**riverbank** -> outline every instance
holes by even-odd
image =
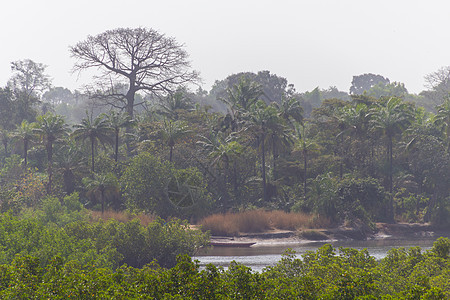
[[[450,232],[434,228],[429,224],[407,223],[398,223],[394,224],[382,223],[377,223],[375,232],[366,228],[355,228],[343,227],[324,229],[309,229],[293,231],[287,230],[270,230],[260,233],[243,233],[238,236],[233,237],[219,236],[211,236],[211,243],[246,243],[265,244],[280,243],[284,244],[295,243],[307,243],[313,241],[343,241],[354,240],[358,241],[371,240],[394,239],[429,238],[443,236],[450,237]]]

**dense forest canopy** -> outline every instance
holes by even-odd
[[[81,201],[88,207],[106,209],[145,211],[168,217],[197,218],[211,213],[256,208],[302,211],[327,217],[333,224],[384,221],[433,221],[437,224],[448,225],[450,159],[449,154],[449,66],[426,76],[429,88],[418,95],[409,94],[404,84],[370,73],[354,76],[349,93],[332,88],[300,92],[285,78],[267,71],[236,73],[216,82],[209,92],[199,88],[194,92],[190,90],[190,83],[197,83],[198,73],[190,69],[187,52],[175,40],[150,29],[138,28],[111,30],[80,42],[70,48],[71,55],[76,58],[75,70],[97,68],[100,81],[83,92],[52,86],[45,66],[28,59],[11,63],[13,74],[7,85],[0,89],[1,161],[2,190],[9,196],[1,198],[3,210],[36,205],[23,196],[23,191],[31,187],[24,186],[23,177],[31,175],[45,185],[48,195],[62,197],[78,191]]]
[[[90,36],[69,49],[76,61],[73,69],[81,71],[92,68],[98,72],[93,84],[82,91],[52,86],[45,65],[26,59],[11,63],[12,77],[0,90],[0,271],[2,275],[0,294],[24,297],[49,293],[50,289],[54,295],[104,293],[99,289],[72,287],[81,283],[77,274],[108,282],[110,294],[118,284],[124,288],[113,293],[139,294],[148,279],[154,296],[181,295],[183,291],[231,295],[237,285],[237,294],[303,297],[371,296],[432,297],[426,299],[444,299],[448,294],[448,239],[438,239],[431,251],[421,254],[420,249],[394,250],[382,262],[377,262],[364,251],[340,249],[340,257],[329,244],[299,260],[289,253],[275,266],[258,275],[237,263],[226,271],[210,266],[203,272],[186,257],[175,258],[179,254],[193,254],[208,243],[209,233],[191,228],[187,221],[197,223],[209,215],[236,212],[280,211],[305,214],[322,226],[355,228],[364,233],[374,232],[377,222],[430,223],[433,228],[449,230],[450,223],[450,66],[444,67],[426,76],[427,89],[418,94],[410,94],[403,83],[372,73],[354,75],[349,92],[330,87],[298,92],[288,79],[267,70],[237,73],[217,80],[209,91],[199,88],[199,73],[191,69],[184,46],[152,29],[137,28],[110,30],[96,36]],[[67,279],[67,290],[57,290],[55,280]],[[162,281],[167,282],[166,290],[155,288]],[[156,259],[162,267],[175,267],[169,271],[151,262]],[[193,279],[188,288],[181,280]],[[109,215],[115,220],[104,221],[100,218]],[[221,284],[216,286],[205,284],[210,280]]]

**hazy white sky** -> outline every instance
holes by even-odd
[[[74,61],[69,54],[68,47],[84,39],[89,35],[95,35],[109,29],[140,26],[153,28],[185,44],[194,68],[200,72],[204,82],[204,88],[209,90],[214,81],[238,72],[268,70],[287,79],[300,91],[336,86],[341,90],[348,91],[354,74],[373,73],[383,75],[391,80],[404,82],[409,91],[417,93],[424,89],[424,76],[444,66],[450,65],[450,1],[446,0],[307,0],[221,0],[71,0],[16,0],[2,3],[0,22],[0,86],[4,86],[11,75],[10,62],[27,58],[48,65],[47,72],[52,78],[54,86],[63,86],[72,89],[79,88],[90,79],[85,74],[78,78],[70,73]]]

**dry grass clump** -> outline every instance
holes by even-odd
[[[236,236],[244,232],[262,232],[271,228],[267,219],[263,217],[263,211],[259,210],[253,210],[240,213],[215,214],[204,218],[199,222],[203,230],[209,230],[213,235]]]
[[[90,211],[91,219],[96,221],[98,220],[102,220],[106,221],[110,219],[113,219],[120,222],[124,223],[130,221],[134,219],[139,219],[142,225],[146,226],[157,218],[155,217],[157,216],[140,213],[141,214],[133,214],[129,212],[124,211],[120,211],[106,210],[103,215],[100,211]]]
[[[300,228],[319,228],[326,223],[323,219],[302,213],[289,213],[282,211],[251,210],[237,213],[216,214],[206,217],[199,222],[203,230],[209,230],[212,235],[225,236],[237,236],[241,233],[258,233],[273,229],[284,230],[296,230]]]
[[[289,213],[282,211],[272,211],[270,212],[266,212],[272,226],[274,228],[282,230],[296,230],[309,225],[311,220],[311,216],[303,213]]]
[[[328,218],[320,216],[315,215],[310,218],[307,228],[313,229],[314,228],[331,228],[335,226],[332,221]]]

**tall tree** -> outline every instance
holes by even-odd
[[[413,115],[412,112],[411,107],[402,102],[402,99],[398,98],[391,98],[384,104],[378,105],[378,107],[372,109],[371,114],[373,128],[380,130],[386,138],[386,152],[389,169],[388,174],[389,178],[388,183],[388,189],[391,194],[393,190],[393,141],[395,137],[403,132],[412,120]],[[392,205],[390,209],[393,209]]]
[[[368,138],[369,119],[368,107],[363,103],[359,103],[355,105],[342,107],[337,109],[334,115],[334,119],[337,125],[339,132],[336,137],[341,150],[340,178],[342,178],[343,172],[343,161],[347,156],[345,149],[354,146],[354,148],[350,151],[355,159],[354,164],[362,167],[364,163],[367,149],[366,145]],[[347,139],[348,143],[345,142]]]
[[[0,128],[0,140],[2,144],[4,149],[4,153],[5,157],[8,157],[8,146],[11,138],[10,135],[9,131],[3,128]]]
[[[177,142],[191,132],[186,122],[177,120],[179,121],[164,120],[161,124],[159,131],[158,129],[159,134],[166,145],[169,146],[169,161],[172,162],[173,152],[175,146]]]
[[[108,195],[117,194],[119,189],[118,179],[112,173],[104,174],[96,174],[95,172],[93,178],[87,177],[82,180],[84,184],[88,190],[88,193],[93,194],[96,198],[98,195],[101,205],[101,210],[103,216],[105,207],[105,201]]]
[[[181,112],[193,109],[194,107],[192,100],[189,98],[185,89],[178,89],[175,93],[171,93],[167,96],[161,99],[158,105],[158,109],[160,113],[170,119],[175,120],[179,120]]]
[[[11,63],[11,68],[14,74],[9,81],[8,85],[15,94],[16,110],[17,117],[21,120],[26,119],[29,121],[33,121],[36,113],[33,111],[32,106],[39,101],[41,94],[50,87],[51,81],[49,76],[45,74],[46,66],[40,63],[37,63],[29,59],[17,61]]]
[[[444,100],[450,97],[450,66],[446,66],[441,68],[436,71],[425,76],[426,87],[430,90],[421,92],[421,94],[430,100],[435,104],[433,105],[438,105],[443,104]]]
[[[81,71],[86,69],[95,68],[103,71],[97,76],[101,88],[109,87],[96,96],[106,99],[110,105],[124,109],[132,119],[134,115],[134,107],[140,103],[135,103],[135,94],[142,91],[154,94],[163,94],[169,91],[173,91],[180,85],[198,81],[198,73],[190,70],[190,64],[187,53],[182,46],[173,39],[154,30],[140,27],[135,29],[121,28],[110,30],[95,36],[90,36],[84,41],[70,47],[71,56],[78,59],[74,66],[74,71]],[[117,83],[123,83],[127,87],[126,92],[117,91],[115,87]]]
[[[303,115],[303,109],[299,100],[295,97],[289,97],[286,95],[284,95],[281,100],[280,104],[276,103],[275,106],[279,111],[278,115],[282,119],[286,121],[289,125],[293,126],[294,122],[294,121],[298,123],[302,123],[304,118]]]
[[[52,87],[42,95],[43,102],[44,101],[48,103],[54,108],[58,105],[64,103],[68,103],[74,100],[75,96],[69,89],[62,87]]]
[[[127,113],[123,113],[114,111],[112,111],[108,114],[106,114],[106,119],[110,128],[112,128],[112,129],[114,133],[114,157],[116,163],[118,161],[119,143],[120,130],[121,128],[125,128],[132,124],[133,122]]]
[[[243,77],[238,83],[226,89],[226,96],[219,99],[227,105],[227,115],[225,116],[223,124],[225,128],[230,128],[231,132],[236,132],[240,130],[243,122],[246,117],[249,113],[251,107],[257,102],[259,98],[263,93],[262,86]]]
[[[15,118],[16,112],[14,105],[13,98],[13,94],[10,88],[6,87],[7,88],[0,88],[0,127],[6,130],[10,130],[14,129],[17,123],[15,122],[16,116]]]
[[[445,135],[447,146],[447,150],[450,154],[450,98],[447,98],[442,104],[437,107],[437,112],[435,121],[437,125],[442,126],[441,127],[445,133]]]
[[[359,75],[357,76],[353,76],[352,84],[350,88],[350,94],[355,95],[359,95],[364,93],[364,92],[369,90],[374,86],[381,83],[382,85],[386,85],[390,83],[390,79],[383,77],[383,76],[370,73],[366,73],[366,74]]]
[[[14,74],[8,83],[12,90],[19,90],[23,91],[28,100],[30,98],[33,96],[39,96],[46,90],[50,87],[51,81],[49,76],[45,74],[46,66],[41,63],[37,63],[29,59],[17,61],[11,63],[11,68]]]
[[[13,134],[13,137],[21,141],[23,146],[23,152],[24,164],[25,168],[27,166],[27,162],[28,154],[29,144],[33,139],[35,136],[34,129],[34,125],[32,122],[31,125],[28,121],[24,120],[23,120],[21,124],[17,128]]]
[[[61,174],[63,179],[64,186],[64,190],[68,196],[75,191],[76,183],[77,176],[81,177],[81,173],[89,173],[85,172],[86,166],[86,162],[85,157],[78,147],[75,141],[71,139],[67,139],[59,150],[55,156],[55,161],[57,169]]]
[[[287,89],[293,89],[293,85],[289,84],[288,83],[287,79],[270,73],[270,71],[264,70],[257,73],[245,72],[229,75],[226,79],[215,82],[211,90],[211,95],[212,95],[218,98],[224,98],[228,89],[238,85],[243,80],[250,82],[253,82],[261,87],[262,94],[260,98],[268,104],[272,102],[280,103],[283,96],[286,92]]]
[[[95,147],[97,143],[105,144],[106,143],[111,143],[112,128],[109,125],[107,121],[104,117],[104,115],[100,115],[93,119],[92,116],[87,115],[86,118],[82,118],[81,124],[77,124],[73,126],[75,129],[72,135],[76,140],[84,141],[89,139],[91,151],[91,162],[92,172],[96,171],[95,170]]]
[[[264,101],[258,100],[254,105],[250,107],[250,111],[247,120],[249,129],[252,131],[257,139],[260,148],[261,156],[261,171],[262,177],[263,195],[263,199],[265,202],[269,200],[267,190],[266,165],[266,140],[270,133],[269,128],[273,127],[275,122],[278,120],[277,111],[274,106],[267,106]]]
[[[48,193],[52,193],[52,179],[53,171],[52,173],[53,157],[53,148],[54,144],[60,140],[66,134],[68,130],[67,125],[64,120],[62,116],[47,113],[47,114],[37,117],[37,128],[35,128],[35,132],[40,136],[41,140],[45,147],[47,153],[48,165],[48,184],[47,189]]]
[[[307,137],[306,132],[305,124],[298,124],[297,122],[295,129],[297,137],[297,142],[295,148],[299,150],[302,154],[303,158],[303,166],[304,170],[303,183],[304,194],[305,200],[307,195],[307,189],[308,167],[308,162],[309,154],[315,152],[319,150],[319,145],[313,140]]]
[[[233,133],[225,137],[223,132],[211,132],[208,137],[204,136],[200,136],[201,139],[197,142],[208,154],[208,155],[212,160],[211,165],[219,165],[223,162],[225,177],[230,181],[229,167],[231,162],[233,165],[233,169],[232,182],[234,190],[234,197],[237,202],[239,199],[239,190],[237,178],[237,165],[236,165],[238,157],[243,153],[244,149],[242,145],[237,140],[238,136]],[[223,205],[227,208],[227,202]]]

